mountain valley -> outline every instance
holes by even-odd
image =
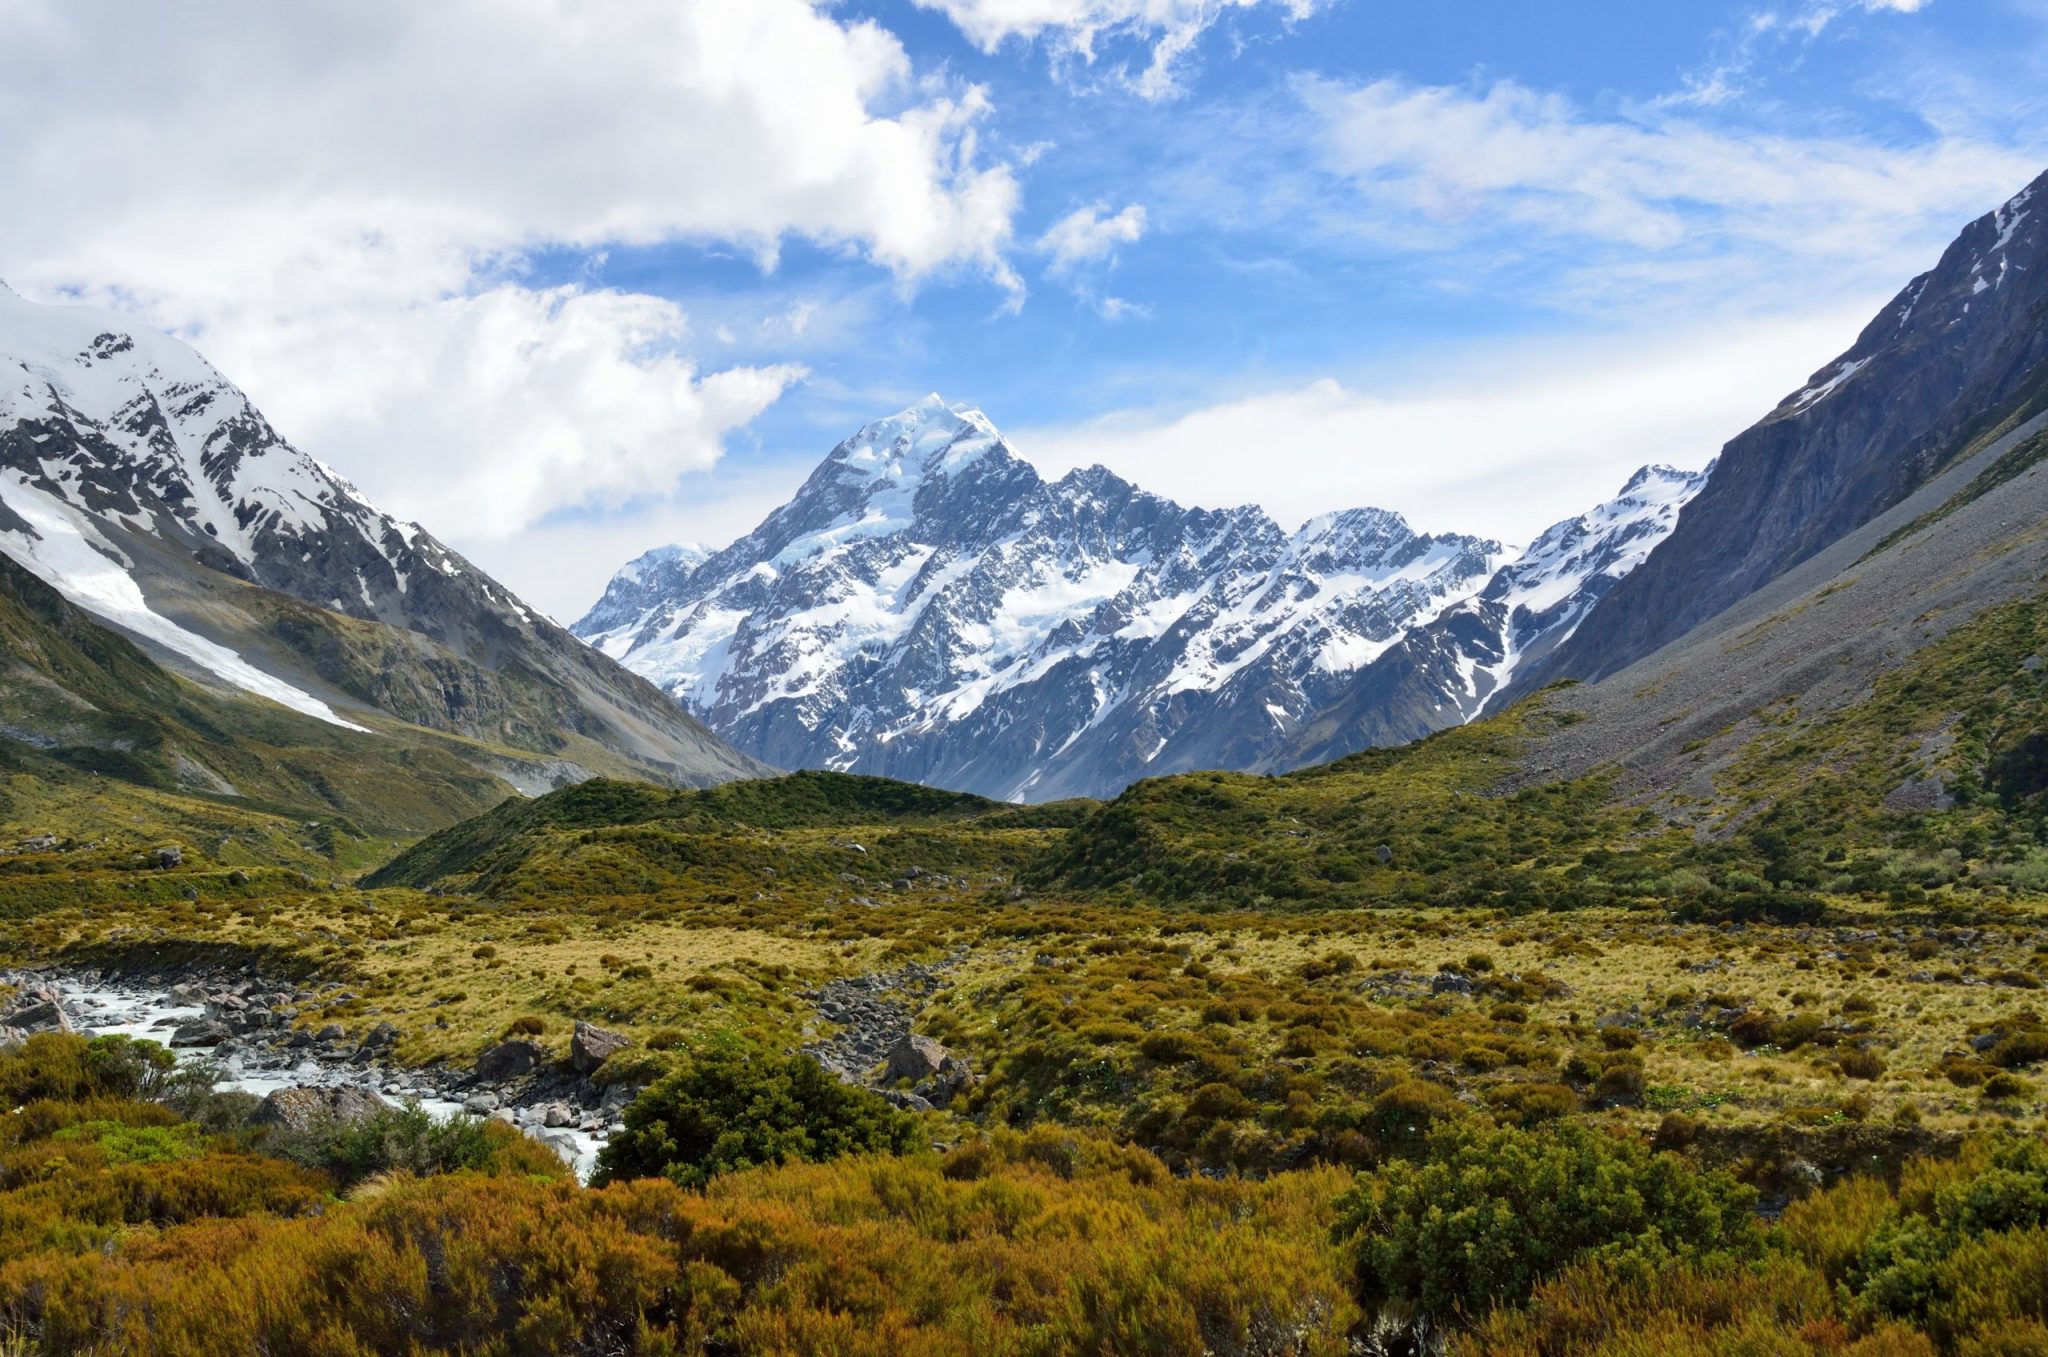
[[[1359,508],[1286,530],[1260,509],[1187,510],[1095,467],[1047,481],[975,410],[930,398],[850,436],[756,529],[719,551],[668,546],[637,557],[570,633],[281,438],[188,348],[96,312],[0,299],[0,1101],[0,1353],[932,1354],[1789,1354],[1812,1357],[1982,1357],[2038,1351],[2048,1307],[2048,1017],[2048,247],[2034,203],[2047,178],[1978,221],[1839,358],[1696,473],[1655,465],[1520,551]],[[104,995],[163,1018],[109,1027]]]

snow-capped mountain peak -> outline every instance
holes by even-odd
[[[553,759],[570,730],[661,775],[711,778],[756,770],[634,678],[592,654],[421,528],[381,513],[344,478],[281,438],[245,395],[188,345],[105,309],[33,303],[0,284],[0,549],[88,612],[117,626],[202,682],[220,681],[335,724],[362,730],[343,710],[382,711],[401,720],[525,750],[530,740]],[[319,619],[324,612],[392,629],[391,633]]]
[[[1398,743],[1477,717],[1505,691],[1525,666],[1536,663],[1569,638],[1599,600],[1646,559],[1672,531],[1684,506],[1705,486],[1713,467],[1693,472],[1653,464],[1637,471],[1613,498],[1580,515],[1552,524],[1524,550],[1512,554],[1472,597],[1454,602],[1412,629],[1354,673],[1347,693],[1307,720],[1256,766],[1277,769],[1337,758],[1369,746]]]
[[[1245,762],[1258,747],[1341,691],[1346,678],[1422,621],[1480,589],[1505,556],[1499,544],[1461,535],[1417,535],[1398,514],[1371,508],[1321,515],[1290,534],[1259,509],[1191,510],[1141,490],[1101,467],[1080,468],[1048,482],[1012,450],[983,412],[932,397],[863,427],[831,451],[793,497],[745,538],[685,571],[643,558],[622,570],[575,632],[660,685],[733,741],[774,763],[879,772],[1016,797],[1112,792],[1140,774]]]

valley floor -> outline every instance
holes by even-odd
[[[1810,923],[1679,922],[1667,908],[1507,911],[1389,906],[1294,911],[1019,900],[999,864],[905,876],[821,893],[764,879],[745,897],[653,893],[499,898],[406,888],[329,887],[295,875],[207,870],[65,871],[59,854],[19,854],[0,881],[0,946],[12,964],[97,967],[168,984],[196,969],[290,980],[306,995],[293,1021],[306,1032],[338,1024],[345,1051],[384,1023],[395,1029],[389,1060],[458,1081],[482,1053],[515,1034],[560,1055],[579,1020],[628,1036],[597,1077],[632,1089],[718,1048],[876,1052],[906,1025],[942,1044],[973,1071],[946,1106],[921,1114],[909,1155],[756,1168],[716,1176],[702,1191],[659,1182],[580,1188],[543,1151],[495,1141],[452,1174],[405,1157],[352,1187],[334,1162],[266,1161],[245,1134],[187,1105],[176,1116],[74,1088],[72,1109],[21,1117],[0,1137],[0,1327],[15,1351],[1350,1352],[1423,1316],[1459,1351],[1646,1352],[1624,1323],[1582,1314],[1588,1286],[1624,1287],[1631,1323],[1686,1339],[1657,1351],[1763,1351],[1741,1345],[1758,1324],[1787,1352],[2028,1351],[1966,1346],[1963,1335],[2034,1332],[2032,1290],[1944,1337],[1937,1293],[1872,1301],[1859,1291],[1914,1214],[2038,1130],[2044,1104],[2030,1067],[2047,1052],[2048,901],[1933,899],[1915,906],[1832,897]],[[1343,1233],[1353,1183],[1397,1193],[1404,1168],[1455,1153],[1454,1137],[1497,1128],[1549,1145],[1570,1126],[1682,1155],[1686,1173],[1742,1194],[1745,1245],[1682,1261],[1652,1285],[1601,1247],[1567,1254],[1498,1298],[1377,1290],[1360,1280],[1360,1244]],[[8,1102],[50,1108],[32,1060],[0,1055]],[[183,1148],[136,1150],[130,1141],[180,1117],[198,1120]],[[2048,1262],[2048,1233],[1998,1237]]]

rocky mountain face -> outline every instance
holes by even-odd
[[[1358,676],[1421,627],[1491,590],[1496,634],[1484,656],[1474,649],[1471,710],[1523,654],[1538,651],[1647,548],[1636,535],[1683,489],[1681,473],[1645,472],[1637,508],[1614,507],[1552,531],[1518,577],[1499,574],[1511,555],[1498,543],[1470,536],[1416,534],[1398,515],[1370,508],[1322,516],[1289,533],[1258,508],[1184,509],[1094,466],[1049,482],[1013,453],[983,413],[933,398],[864,428],[833,450],[791,500],[740,541],[706,558],[692,548],[664,548],[631,562],[572,631],[655,682],[737,747],[775,764],[879,774],[1027,801],[1114,793],[1138,777],[1202,768],[1254,766],[1284,751],[1305,722],[1351,692]],[[1414,734],[1465,719],[1467,705],[1451,704]]]
[[[191,679],[268,698],[321,721],[358,730],[400,722],[483,742],[478,758],[528,790],[604,768],[695,785],[763,770],[726,747],[647,684],[583,646],[424,530],[381,514],[338,475],[285,442],[243,394],[186,345],[98,310],[34,305],[0,285],[0,549],[95,617],[112,624]]]
[[[1932,270],[1912,280],[1868,325],[1850,349],[1724,448],[1712,480],[1686,508],[1669,540],[1595,608],[1568,643],[1518,675],[1512,696],[1562,677],[1593,679],[1614,673],[1690,631],[1900,502],[1992,430],[2048,408],[2048,173],[2004,205],[1967,226]]]
[[[1642,563],[1673,531],[1682,509],[1708,483],[1713,467],[1692,473],[1663,465],[1638,470],[1615,498],[1582,515],[1551,526],[1471,598],[1451,605],[1363,668],[1343,696],[1312,718],[1262,766],[1279,769],[1329,761],[1368,747],[1398,744],[1480,716],[1523,667],[1537,664],[1567,640],[1602,598]]]

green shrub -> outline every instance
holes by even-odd
[[[0,1052],[0,1103],[10,1107],[44,1099],[72,1101],[90,1098],[155,1099],[171,1088],[175,1062],[172,1053],[156,1042],[115,1035],[92,1038],[62,1033],[44,1033],[31,1036],[17,1048]]]
[[[1440,1123],[1457,1118],[1464,1110],[1456,1097],[1441,1086],[1421,1080],[1403,1080],[1386,1089],[1375,1098],[1371,1111],[1372,1130],[1382,1143],[1391,1146],[1420,1146]]]
[[[822,1161],[858,1151],[908,1152],[918,1139],[916,1119],[896,1111],[874,1092],[841,1083],[807,1057],[727,1049],[705,1052],[686,1067],[644,1091],[627,1108],[624,1129],[613,1137],[600,1155],[596,1177],[598,1182],[664,1176],[686,1186],[700,1186],[718,1172],[795,1160]]]
[[[1702,1173],[1670,1154],[1573,1124],[1528,1131],[1463,1124],[1448,1126],[1431,1136],[1425,1162],[1397,1162],[1361,1179],[1339,1202],[1338,1236],[1353,1247],[1358,1295],[1369,1311],[1424,1315],[1438,1321],[1479,1318],[1498,1305],[1520,1303],[1539,1280],[1584,1259],[1645,1277],[1679,1262],[1756,1257],[1765,1241],[1749,1215],[1754,1193],[1722,1173]]]
[[[1924,1191],[1901,1191],[1901,1212],[1877,1227],[1849,1272],[1849,1284],[1875,1312],[1925,1322],[1931,1312],[1958,1298],[1957,1288],[1972,1285],[1967,1277],[1957,1277],[1949,1264],[1966,1247],[1990,1235],[2038,1231],[2048,1224],[2048,1146],[2034,1139],[2011,1138],[1995,1141],[1971,1163],[1946,1169]]]
[[[1515,1083],[1496,1086],[1485,1091],[1485,1100],[1499,1119],[1524,1126],[1532,1126],[1577,1112],[1581,1106],[1578,1096],[1570,1087],[1551,1083]]]
[[[2008,1072],[2000,1072],[1985,1081],[1982,1091],[1985,1098],[1996,1101],[2007,1101],[2021,1099],[2031,1095],[2032,1087],[2027,1081]]]
[[[2000,1040],[1987,1055],[1993,1064],[2009,1069],[2037,1063],[2048,1058],[2048,1030],[2030,1028],[2014,1032]]]
[[[439,1122],[413,1100],[401,1107],[381,1110],[351,1121],[324,1120],[303,1131],[273,1131],[261,1143],[262,1150],[307,1168],[327,1172],[345,1189],[379,1173],[398,1171],[422,1177],[465,1170],[486,1170],[502,1166],[560,1176],[568,1171],[556,1155],[510,1128],[463,1114]]]

